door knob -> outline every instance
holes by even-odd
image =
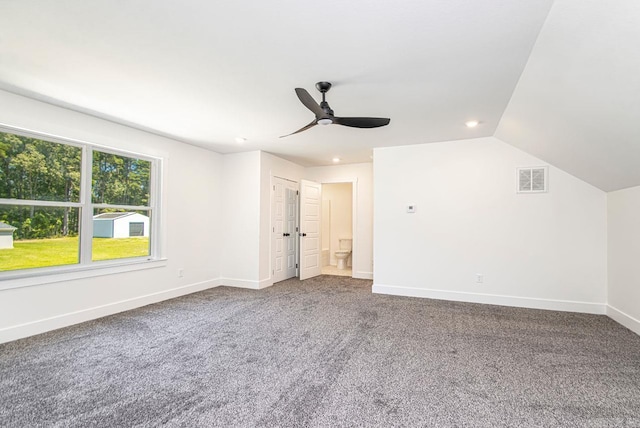
[[[285,237],[290,236],[290,233],[283,233],[284,238]]]
[[[300,236],[305,237],[306,237],[307,234],[305,233],[301,233]]]

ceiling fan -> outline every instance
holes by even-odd
[[[295,88],[295,92],[302,103],[305,106],[315,114],[315,118],[312,122],[300,129],[292,133],[279,137],[281,138],[302,132],[318,124],[323,125],[335,124],[352,127],[361,128],[372,128],[384,126],[389,124],[390,118],[354,117],[335,117],[333,111],[325,99],[325,95],[332,86],[330,82],[318,82],[315,86],[322,94],[322,101],[319,105],[308,92],[308,91],[302,88]]]

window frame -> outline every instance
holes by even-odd
[[[76,264],[13,270],[9,271],[0,271],[0,290],[87,277],[165,266],[167,261],[163,256],[161,242],[162,206],[161,202],[163,159],[149,155],[111,147],[89,142],[16,127],[0,123],[0,132],[81,148],[81,166],[79,202],[0,198],[0,205],[48,207],[62,208],[70,207],[79,209],[79,258]],[[141,206],[92,203],[93,150],[114,155],[134,158],[150,162],[149,202],[147,206]],[[102,208],[124,209],[135,211],[146,211],[150,214],[149,235],[149,255],[96,261],[92,261],[93,216],[95,210]]]

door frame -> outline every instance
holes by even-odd
[[[329,179],[317,180],[321,185],[328,184],[337,184],[352,183],[352,256],[352,279],[357,271],[356,266],[357,258],[356,260],[357,244],[357,199],[357,186],[358,178],[331,178]]]

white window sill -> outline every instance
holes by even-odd
[[[141,258],[118,261],[100,262],[86,266],[75,265],[36,269],[31,269],[18,271],[0,272],[0,291],[10,289],[40,285],[115,274],[133,271],[163,267],[167,266],[167,259],[139,259]]]

